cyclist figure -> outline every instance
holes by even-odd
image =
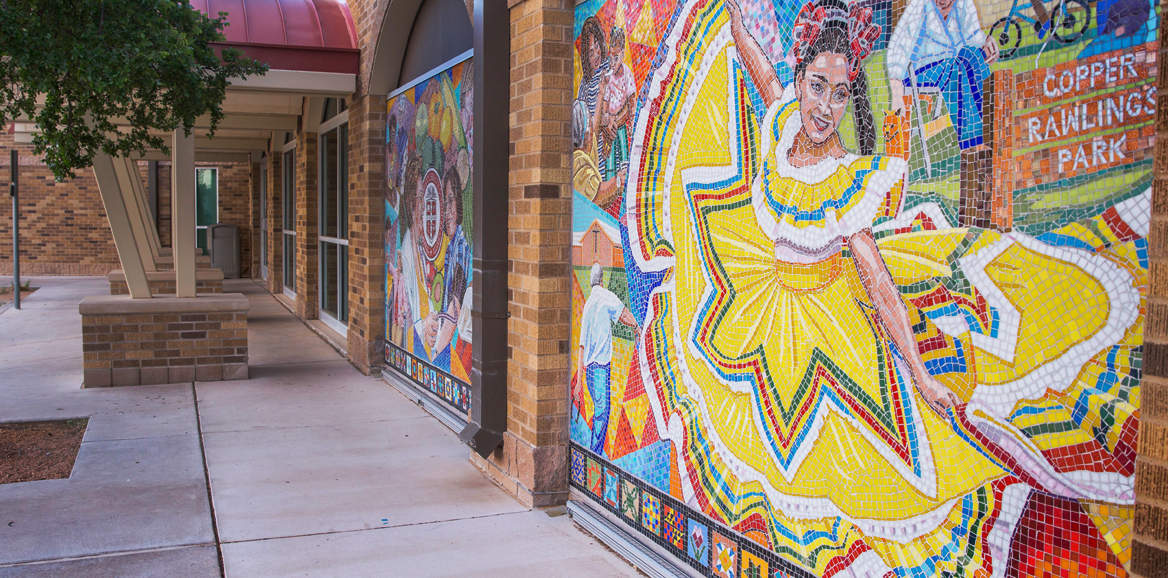
[[[899,113],[905,108],[904,94],[906,82],[914,82],[917,88],[935,88],[940,90],[958,135],[961,158],[962,215],[968,210],[979,212],[975,207],[967,207],[966,196],[975,192],[984,194],[988,177],[989,152],[983,141],[982,105],[983,101],[983,84],[990,72],[988,66],[998,59],[998,44],[982,31],[977,9],[973,0],[910,0],[890,39],[886,64],[891,92],[893,110]],[[963,222],[963,226],[984,223]]]

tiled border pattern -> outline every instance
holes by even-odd
[[[470,386],[431,364],[413,355],[391,343],[386,343],[386,360],[388,364],[413,381],[416,385],[430,391],[459,411],[465,413],[470,410]]]
[[[674,556],[679,562],[710,578],[726,576],[748,578],[814,578],[814,573],[777,556],[772,552],[644,482],[580,446],[572,442],[570,461],[571,467],[570,484],[588,497],[591,504],[620,518],[625,524],[625,529],[633,530]],[[725,551],[722,561],[732,561],[733,566],[726,572],[718,571],[719,552],[713,549],[715,542]],[[696,534],[704,546],[694,540]]]

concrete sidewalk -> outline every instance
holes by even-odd
[[[250,381],[82,390],[79,300],[86,295],[109,292],[105,278],[40,278],[41,289],[24,302],[24,309],[0,314],[0,422],[89,417],[90,422],[70,479],[0,485],[0,576],[344,576],[639,576],[638,572],[563,517],[525,509],[486,479],[467,461],[468,451],[449,430],[382,381],[362,375],[251,280],[227,281],[225,290],[249,295]]]

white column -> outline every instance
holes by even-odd
[[[171,212],[173,257],[176,277],[176,297],[196,297],[196,273],[195,254],[196,242],[195,141],[194,136],[185,136],[180,128],[174,132],[172,148],[172,207]]]
[[[121,161],[99,152],[93,159],[93,169],[99,188],[129,292],[132,299],[150,299],[151,294],[147,280],[141,253],[137,245],[124,195],[121,189],[121,183],[114,164]]]
[[[147,236],[152,257],[156,258],[160,255],[161,245],[154,217],[155,211],[150,208],[149,194],[141,178],[137,161],[131,158],[126,158],[128,173],[134,177],[132,181],[133,189]]]
[[[121,157],[113,159],[114,169],[119,181],[119,189],[126,207],[137,250],[140,254],[144,269],[148,272],[156,271],[155,256],[153,252],[149,235],[146,229],[148,223],[143,217],[142,208],[138,199],[135,185],[139,178],[136,167],[130,168],[135,162],[126,158]]]

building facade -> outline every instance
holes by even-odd
[[[504,4],[450,0],[353,0],[343,6],[353,42],[334,57],[357,57],[350,93],[303,85],[295,95],[256,102],[292,120],[248,138],[247,164],[217,163],[219,219],[240,224],[245,272],[342,349],[353,364],[399,388],[467,438],[475,465],[530,507],[570,504],[574,517],[653,574],[702,576],[965,575],[1161,576],[1168,558],[1165,345],[1168,337],[1164,144],[1158,141],[1159,6],[1146,0],[1042,3],[965,0],[759,2],[755,0],[511,0]],[[37,177],[29,190],[25,263],[61,263],[30,274],[103,273],[119,263],[87,176],[59,185]],[[143,183],[169,179],[164,169],[143,161]],[[156,228],[170,227],[170,207],[158,202]],[[6,259],[6,222],[0,211],[0,259]]]

